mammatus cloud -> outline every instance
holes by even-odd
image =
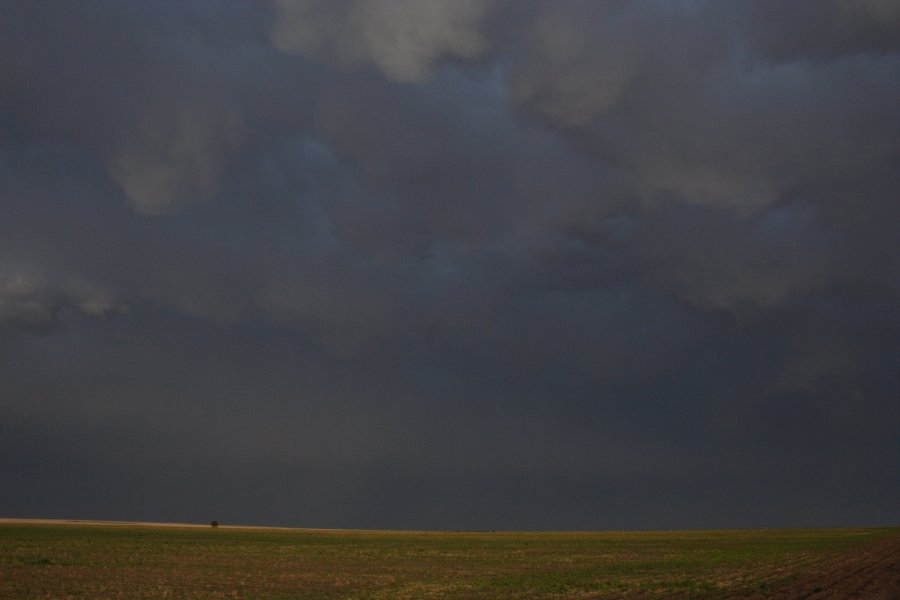
[[[75,310],[88,316],[99,317],[114,312],[124,311],[128,308],[110,291],[85,280],[77,278],[70,278],[55,280],[38,275],[7,274],[0,276],[0,328],[4,325],[13,325],[27,330],[46,331],[54,325],[61,313],[67,310]]]
[[[469,61],[482,57],[488,49],[488,41],[484,31],[485,21],[496,1],[486,0],[276,0],[277,11],[271,35],[273,43],[283,51],[346,65],[371,64],[380,69],[388,79],[408,83],[419,82],[429,77],[443,60],[452,58]]]

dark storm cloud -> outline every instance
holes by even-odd
[[[12,2],[0,9],[0,467],[11,487],[0,508],[11,515],[242,521],[353,527],[672,527],[896,522],[899,320],[900,63],[897,2],[565,2],[443,1],[99,2]]]
[[[826,61],[845,56],[862,54],[877,55],[895,52],[900,48],[900,5],[889,0],[863,0],[856,2],[833,0],[818,2],[814,0],[802,0],[788,3],[767,1],[757,3],[748,9],[767,26],[759,29],[751,36],[762,54],[777,61],[807,60]]]

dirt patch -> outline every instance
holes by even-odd
[[[828,562],[808,571],[795,580],[768,592],[755,595],[750,598],[757,599],[798,600],[829,600],[844,599],[891,600],[900,599],[900,535],[894,535],[889,538],[858,549],[833,561]]]

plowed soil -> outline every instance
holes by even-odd
[[[830,600],[843,599],[900,600],[900,535],[895,535],[872,545],[862,547],[833,561],[825,563],[818,568],[802,575],[798,579],[765,594],[759,594],[751,597],[760,599],[795,600]]]

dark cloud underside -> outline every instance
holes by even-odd
[[[6,2],[0,10],[0,470],[2,515],[240,522],[342,527],[451,528],[662,528],[896,523],[900,515],[900,7],[895,0],[755,2],[420,0],[272,0],[268,2],[48,2]]]

